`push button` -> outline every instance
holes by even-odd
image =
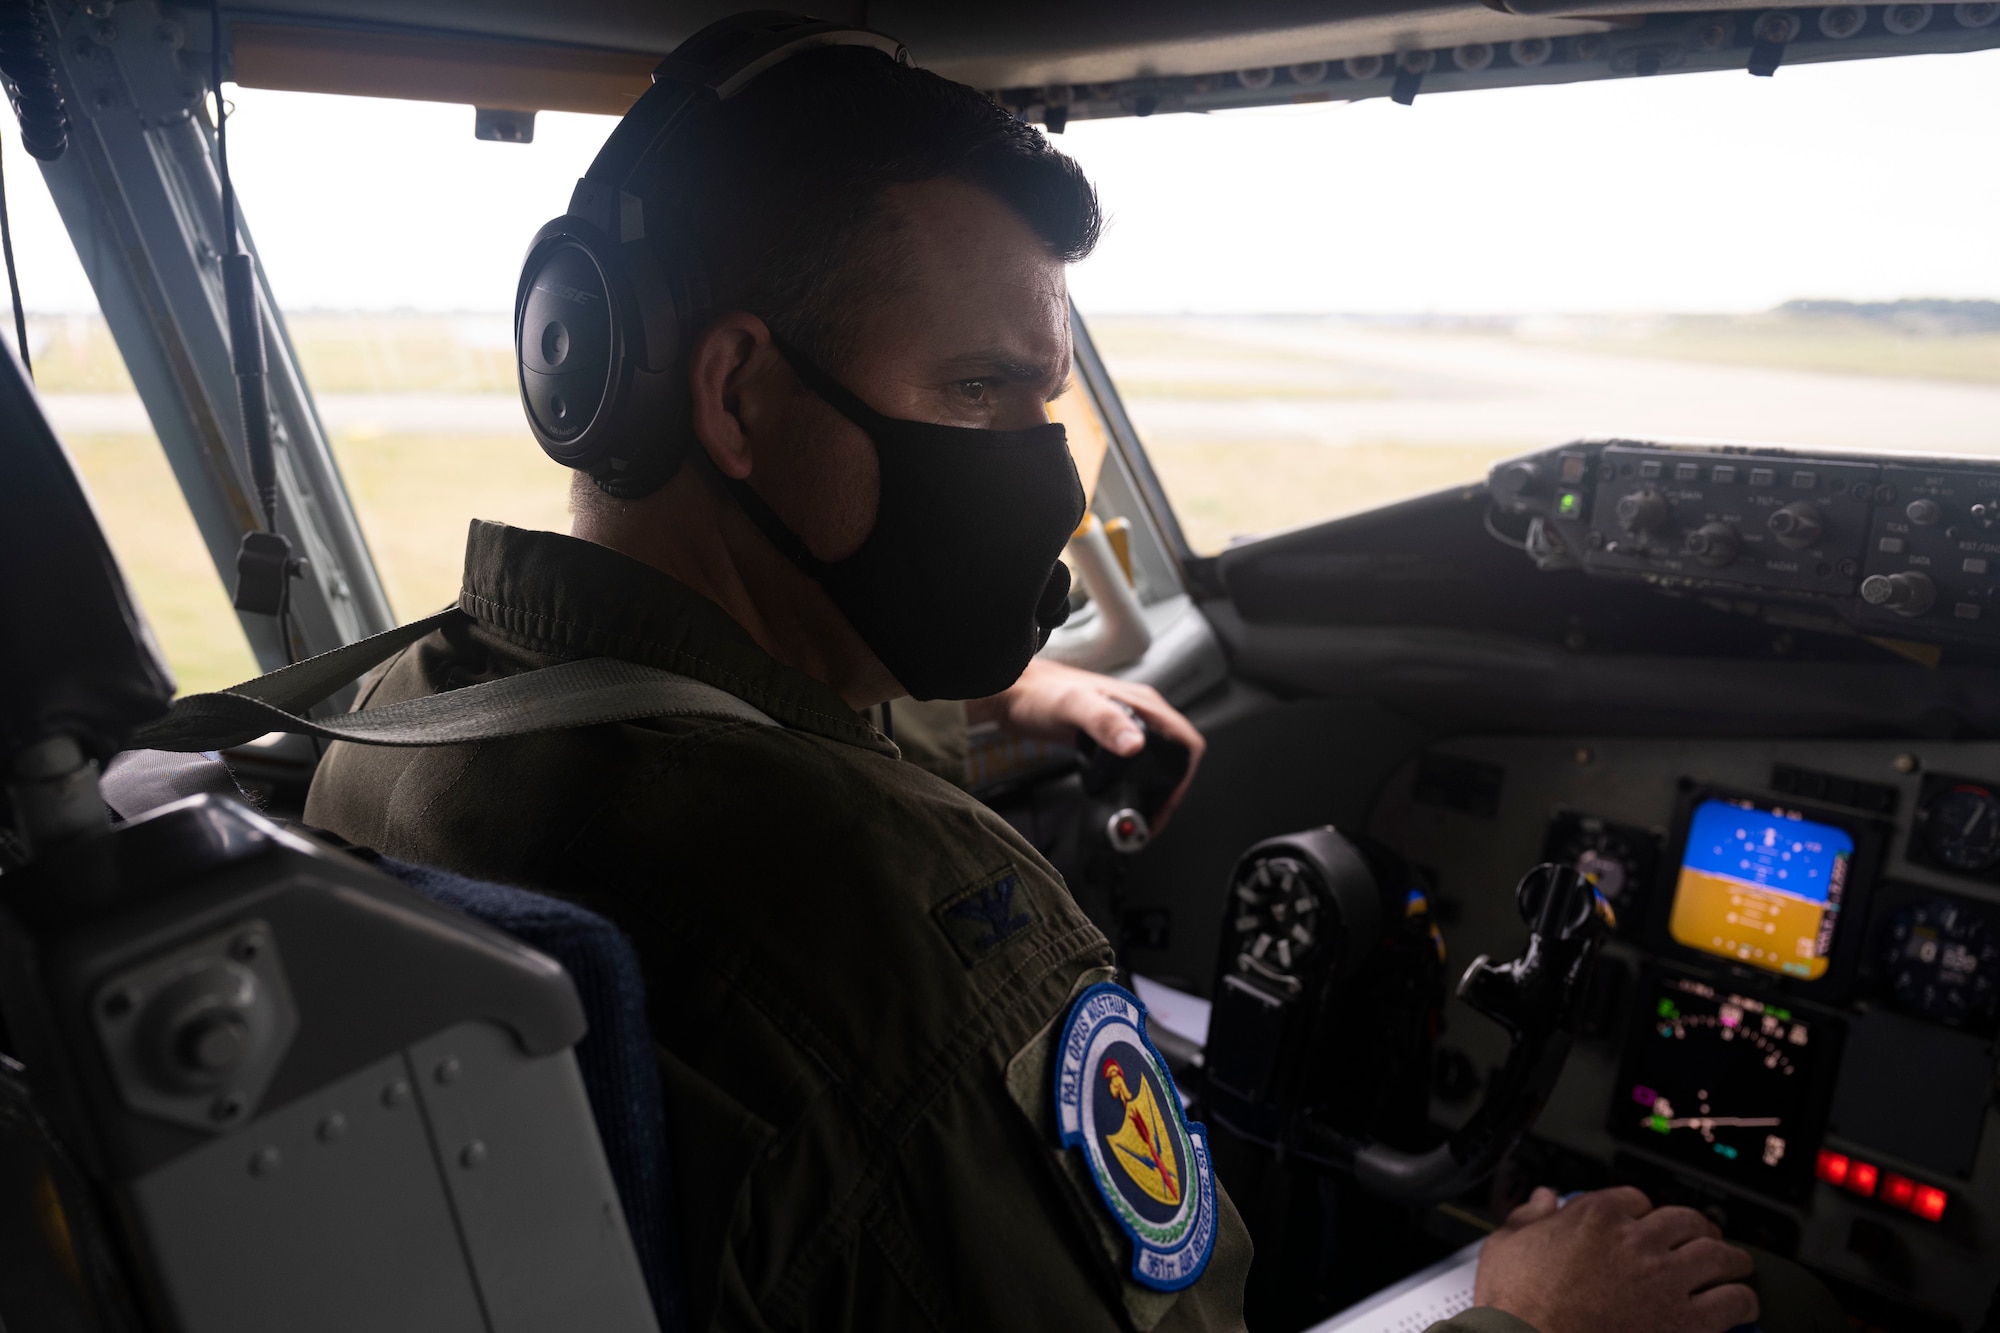
[[[1980,557],[1968,557],[1962,561],[1962,571],[1969,574],[1984,575],[1988,572],[1989,564],[1987,559]]]
[[[1736,479],[1736,468],[1732,465],[1718,465],[1713,468],[1711,475],[1714,483],[1721,484],[1732,484]]]
[[[1676,465],[1675,472],[1675,479],[1679,481],[1690,482],[1698,480],[1700,469],[1698,464],[1692,463],[1681,463]]]
[[[1898,537],[1882,537],[1878,543],[1878,549],[1881,553],[1890,554],[1902,554],[1905,549],[1905,539]]]
[[[1791,486],[1796,489],[1811,490],[1816,487],[1816,474],[1809,471],[1795,471],[1791,476]]]
[[[1640,477],[1644,479],[1658,479],[1662,473],[1662,463],[1657,460],[1641,461],[1639,472]]]
[[[1765,468],[1753,468],[1749,474],[1749,484],[1753,486],[1770,486],[1775,484],[1775,473],[1773,469]]]

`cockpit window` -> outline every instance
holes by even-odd
[[[456,598],[468,519],[478,517],[567,531],[569,473],[548,463],[525,428],[514,382],[509,312],[521,254],[539,224],[556,215],[614,121],[607,117],[541,113],[530,144],[479,141],[471,107],[231,88],[230,159],[244,213],[393,609],[401,621],[428,614]],[[257,673],[235,615],[45,189],[26,164],[11,116],[5,116],[10,195],[38,384],[55,424],[82,467],[108,533],[185,692],[223,687]]]
[[[1770,80],[1739,72],[1447,95],[1191,116],[1072,122],[1060,142],[1096,181],[1110,219],[1100,250],[1073,274],[1073,292],[1192,546],[1200,551],[1480,478],[1506,455],[1590,435],[1715,437],[1841,448],[2000,453],[2000,254],[1987,240],[2000,200],[1983,136],[2000,106],[2000,52],[1780,68]]]
[[[514,377],[509,313],[522,254],[538,227],[558,214],[616,120],[603,116],[539,113],[530,143],[480,141],[470,107],[231,88],[230,155],[244,214],[395,615],[404,622],[437,610],[457,596],[467,523],[475,517],[567,531],[571,474],[547,461],[525,427]],[[218,688],[257,674],[238,622],[47,192],[33,174],[17,166],[10,195],[37,372],[52,418],[83,469],[107,529],[184,692]],[[1073,383],[1049,408],[1067,426],[1087,487],[1102,465],[1108,438],[1087,394]],[[2,117],[9,165],[27,162],[11,117]]]

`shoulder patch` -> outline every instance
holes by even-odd
[[[1218,1200],[1204,1127],[1187,1123],[1172,1076],[1146,1032],[1144,1004],[1123,988],[1108,982],[1089,987],[1073,1003],[1056,1045],[1054,1083],[1057,1123],[1063,1145],[1081,1149],[1092,1180],[1113,1220],[1132,1239],[1132,1280],[1157,1291],[1178,1291],[1196,1283],[1207,1266],[1216,1236]]]
[[[1000,947],[1035,924],[1037,919],[1021,890],[1018,872],[1010,865],[945,901],[934,910],[934,918],[967,964],[978,964],[993,955]]]

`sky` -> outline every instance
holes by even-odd
[[[1753,311],[1796,297],[1869,300],[1916,296],[2000,299],[2000,187],[1991,128],[2000,121],[2000,51],[1784,68],[1771,80],[1729,73],[1423,96],[1411,108],[1380,101],[1075,123],[1057,141],[1096,181],[1109,221],[1100,250],[1073,271],[1072,290],[1085,313],[1465,313]],[[532,146],[476,142],[471,107],[232,89],[231,158],[243,211],[281,303],[292,309],[507,310],[522,251],[539,224],[556,215],[613,121],[543,112]],[[17,262],[30,311],[93,310],[85,278],[9,115],[1,117]]]

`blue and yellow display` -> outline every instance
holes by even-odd
[[[1809,820],[1795,812],[1716,798],[1703,799],[1693,810],[1670,917],[1670,933],[1679,944],[1787,976],[1814,981],[1828,969],[1834,932],[1855,846],[1852,836],[1840,827]]]

